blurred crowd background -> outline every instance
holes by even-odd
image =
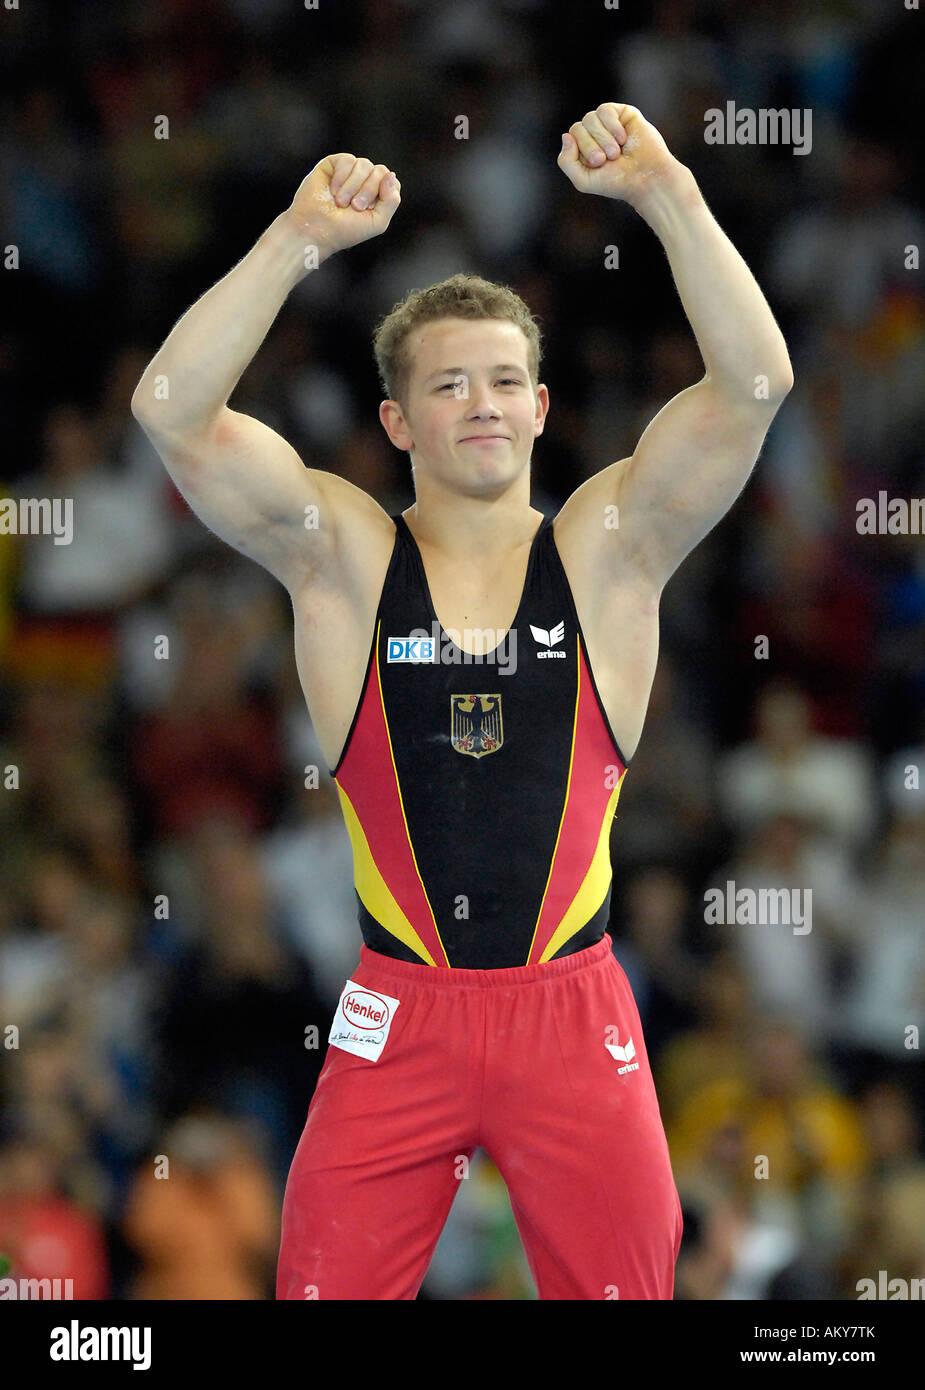
[[[346,149],[397,169],[404,202],[386,236],[333,258],[294,291],[231,401],[289,438],[307,463],[346,476],[393,512],[412,503],[409,463],[381,430],[371,334],[375,319],[408,291],[464,269],[513,286],[541,319],[551,410],[533,459],[534,505],[553,513],[583,478],[630,452],[655,412],[704,371],[658,239],[629,207],[578,193],[556,167],[561,132],[604,99],[636,104],[694,172],[713,212],[758,277],[788,341],[796,378],[743,498],[669,583],[662,605],[662,652],[646,725],[614,820],[611,936],[639,1003],[686,1220],[675,1291],[678,1300],[855,1298],[859,1278],[925,1277],[925,1089],[919,1042],[925,1004],[925,538],[857,534],[860,497],[925,495],[925,319],[921,276],[908,249],[923,247],[922,16],[896,0],[676,0],[575,9],[543,0],[361,0],[306,8],[292,0],[85,0],[2,11],[0,156],[2,497],[73,497],[75,540],[0,535],[0,1247],[17,1275],[76,1277],[78,1298],[272,1298],[283,1185],[325,1051],[332,1010],[360,951],[348,835],[296,678],[288,597],[272,577],[219,542],[188,510],[128,408],[142,370],[180,314],[246,252],[322,156]],[[420,1296],[432,1299],[535,1298],[500,1174],[482,1153],[461,1187]],[[705,924],[704,892],[727,882],[813,891],[812,928]],[[812,149],[704,144],[704,112],[736,106],[812,109]],[[604,269],[605,247],[617,244],[621,268]],[[170,1181],[156,1179],[157,1155],[170,1158]]]

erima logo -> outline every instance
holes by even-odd
[[[552,648],[564,639],[564,622],[560,622],[557,626],[548,631],[530,624],[530,629],[536,641],[547,648]],[[538,650],[536,654],[538,658],[565,658],[567,654],[563,651],[545,650]]]
[[[618,1068],[618,1074],[623,1074],[630,1071],[639,1069],[639,1064],[633,1061],[636,1054],[635,1046],[631,1037],[629,1037],[625,1047],[618,1044],[604,1043],[607,1049],[616,1060],[627,1064]]]
[[[389,637],[387,647],[387,662],[433,663],[435,659],[435,644],[433,638],[423,637]]]

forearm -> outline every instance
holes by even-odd
[[[764,296],[747,265],[711,214],[690,170],[679,164],[669,179],[657,181],[635,207],[659,237],[665,249],[682,304],[695,335],[710,379],[731,399],[764,399],[757,394],[761,379],[766,379],[768,400],[779,400],[792,386],[793,376],[786,344]]]
[[[306,247],[313,245],[311,230],[294,222],[288,210],[274,220],[243,259],[202,297],[179,320],[143,374],[132,399],[132,410],[150,432],[181,433],[206,425],[219,414],[264,339],[291,289],[308,273]],[[319,246],[316,259],[319,266],[328,256]]]

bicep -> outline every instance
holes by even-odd
[[[334,519],[325,479],[334,476],[307,467],[292,446],[268,426],[250,416],[225,408],[206,429],[177,436],[156,433],[142,421],[178,490],[201,521],[222,540],[257,561],[289,587],[325,563],[334,547]]]
[[[741,493],[755,465],[779,401],[734,402],[720,395],[706,378],[671,399],[648,425],[630,459],[623,464],[616,480],[616,500],[620,527],[628,549],[658,584],[663,585],[690,551],[713,529]]]

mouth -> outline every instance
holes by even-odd
[[[497,442],[509,442],[509,437],[498,435],[486,435],[482,436],[473,436],[462,439],[460,443],[474,442],[478,443]]]

